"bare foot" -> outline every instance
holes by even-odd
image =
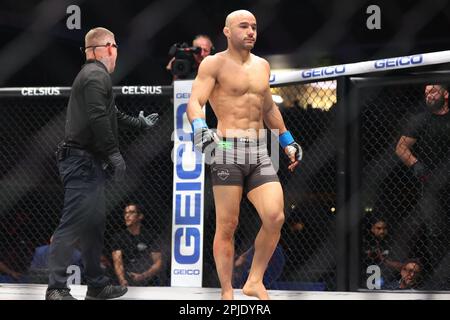
[[[244,286],[243,288],[243,292],[245,295],[252,296],[256,297],[261,300],[270,300],[266,289],[262,283],[251,283],[247,282]]]
[[[221,299],[224,300],[234,300],[234,294],[232,289],[230,290],[222,290],[222,292]]]

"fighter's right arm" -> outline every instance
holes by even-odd
[[[196,119],[205,119],[205,116],[202,110],[202,106],[207,102],[214,87],[215,86],[218,69],[218,58],[213,56],[207,56],[202,62],[199,67],[198,74],[194,81],[190,98],[187,108],[187,114],[188,118],[191,123]]]
[[[418,160],[413,154],[411,150],[412,146],[416,143],[417,139],[411,137],[405,136],[402,135],[399,140],[396,147],[396,154],[407,167],[412,167]]]
[[[204,152],[209,145],[215,145],[213,143],[218,141],[218,137],[216,133],[210,129],[208,127],[205,120],[205,115],[202,109],[202,107],[208,100],[214,88],[216,82],[219,66],[219,61],[217,57],[211,56],[204,59],[200,65],[197,77],[194,81],[190,98],[187,108],[187,116],[192,125],[194,136],[193,142],[196,149],[202,152]]]

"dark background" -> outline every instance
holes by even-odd
[[[118,65],[113,76],[115,84],[171,84],[171,77],[165,69],[167,63],[169,47],[176,42],[190,42],[194,35],[201,33],[210,35],[218,51],[225,49],[226,43],[222,30],[226,14],[237,9],[248,9],[256,15],[258,23],[258,40],[253,53],[268,58],[273,68],[298,68],[351,62],[449,49],[448,28],[450,20],[450,4],[448,0],[385,1],[343,0],[339,1],[325,0],[277,1],[261,0],[257,1],[181,0],[133,1],[99,1],[53,0],[31,1],[2,0],[0,10],[0,86],[39,86],[50,85],[65,86],[70,85],[84,59],[79,50],[83,43],[85,33],[93,27],[103,26],[113,31],[120,47]],[[81,7],[81,30],[69,30],[66,26],[66,7],[75,3]],[[366,10],[371,3],[381,7],[381,30],[367,30],[366,23],[368,16]]]
[[[162,85],[171,83],[171,75],[165,70],[170,46],[176,42],[189,42],[198,32],[210,35],[219,51],[227,47],[222,31],[225,15],[234,10],[244,8],[254,12],[258,20],[258,40],[254,52],[268,59],[273,68],[306,68],[444,50],[448,50],[449,1],[267,1],[93,1],[46,0],[34,1],[3,0],[0,4],[0,87],[25,86],[70,86],[84,59],[79,50],[86,32],[93,27],[103,26],[112,30],[120,47],[117,68],[113,76],[116,85]],[[350,280],[338,282],[337,269],[341,267],[341,278],[359,278],[361,269],[346,267],[359,256],[357,236],[370,211],[389,220],[389,229],[403,257],[423,257],[421,250],[428,247],[415,223],[420,185],[410,171],[401,164],[394,151],[401,129],[410,115],[422,110],[423,84],[436,78],[422,76],[422,83],[413,84],[420,76],[417,68],[397,85],[380,82],[360,93],[361,102],[348,100],[344,107],[362,112],[343,131],[338,122],[337,107],[328,112],[296,101],[293,108],[281,107],[286,124],[303,148],[305,154],[301,169],[292,174],[287,172],[287,159],[281,160],[280,177],[289,209],[286,227],[290,221],[304,223],[305,232],[283,232],[282,244],[286,250],[287,270],[280,278],[284,285],[302,281],[324,284],[327,290],[346,290]],[[58,222],[63,195],[54,159],[56,145],[63,137],[66,97],[32,97],[19,95],[0,98],[0,228],[0,236],[9,237],[9,241],[0,241],[0,249],[29,259],[32,248],[47,242]],[[136,116],[140,110],[159,113],[161,117],[157,130],[146,133],[122,133],[120,142],[127,164],[127,181],[119,186],[110,183],[107,188],[107,240],[118,230],[123,229],[122,212],[125,203],[132,201],[142,205],[148,226],[165,241],[163,251],[170,257],[170,231],[173,164],[170,158],[172,143],[170,138],[173,128],[172,102],[169,96],[123,95],[116,100],[124,112]],[[360,152],[362,163],[345,174],[362,179],[361,189],[351,185],[361,203],[339,213],[338,196],[348,191],[337,183],[339,140],[349,136],[359,127],[359,136],[347,140],[343,149],[348,150],[348,162]],[[204,272],[210,279],[204,279],[204,286],[218,287],[211,249],[215,222],[211,190],[207,179],[205,205]],[[247,202],[242,208],[241,221],[237,234],[237,253],[247,250],[260,226],[257,215]],[[366,29],[366,9],[372,3],[381,7],[382,30]],[[68,30],[66,9],[71,3],[81,6],[81,30]],[[299,85],[290,84],[281,88],[287,97],[316,95]],[[448,272],[450,259],[435,265]],[[430,283],[442,285],[444,281],[436,281],[430,273]],[[20,259],[14,255],[9,258],[18,266]],[[337,217],[349,222],[343,229]],[[324,99],[332,99],[332,93],[326,93]]]

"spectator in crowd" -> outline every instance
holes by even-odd
[[[53,237],[51,237],[49,243],[38,247],[35,249],[34,253],[29,270],[30,282],[35,283],[46,283],[48,280],[49,272],[48,259],[50,246]],[[82,268],[82,259],[80,250],[74,249],[72,257],[71,265],[76,265]]]
[[[395,281],[384,286],[383,285],[383,289],[392,290],[405,290],[418,289],[420,286],[421,275],[422,271],[422,267],[418,260],[412,259],[408,259],[402,266],[400,274],[401,275],[400,280]]]
[[[161,250],[157,244],[158,238],[151,234],[149,230],[142,225],[142,220],[144,219],[144,215],[138,206],[133,203],[129,203],[124,210],[124,216],[126,229],[116,234],[113,240],[112,251],[112,255],[115,273],[121,286],[148,286],[161,284],[162,269],[163,263]]]
[[[0,222],[0,282],[9,283],[23,283],[28,282],[28,269],[33,253],[33,249],[34,245],[31,240],[31,236],[26,227],[29,222],[28,215],[22,212],[19,212],[12,215],[4,216]]]
[[[192,42],[192,46],[200,48],[201,50],[200,52],[193,55],[195,62],[192,74],[186,77],[189,79],[194,79],[197,73],[200,64],[204,58],[213,53],[214,47],[210,37],[204,34],[200,34],[195,36]],[[169,62],[166,67],[167,71],[172,71],[172,65],[175,59],[175,56]],[[173,80],[177,80],[179,78],[174,74]]]
[[[371,222],[369,231],[364,243],[365,258],[364,269],[362,273],[365,276],[367,267],[371,265],[379,265],[381,272],[381,282],[384,283],[390,282],[398,273],[401,269],[403,264],[395,259],[391,251],[391,247],[388,235],[388,225],[384,219],[377,217],[373,217]],[[363,279],[363,283],[366,284],[366,279]]]
[[[297,261],[303,260],[305,254],[304,250],[306,246],[298,245],[302,243],[306,240],[305,238],[306,226],[303,218],[301,212],[295,203],[291,203],[287,214],[285,223],[283,226],[280,241],[288,257],[295,257],[294,259]]]
[[[450,200],[448,193],[450,168],[450,116],[448,102],[449,92],[446,84],[435,84],[425,86],[425,102],[428,110],[413,117],[404,129],[396,147],[396,154],[411,171],[415,177],[415,183],[421,184],[422,198],[417,200],[417,219],[420,229],[416,233],[422,233],[420,241],[423,243],[421,253],[426,274],[432,276],[435,270],[440,267],[442,258],[448,251],[449,240],[448,231]]]
[[[2,283],[21,282],[22,276],[22,274],[10,268],[5,262],[1,261],[0,262],[0,283]]]
[[[315,244],[311,243],[310,233],[304,221],[300,216],[300,213],[295,209],[295,205],[291,204],[291,210],[282,229],[280,240],[280,244],[282,247],[286,257],[286,265],[282,277],[285,279],[291,279],[295,278],[295,275],[304,262],[306,261],[312,252],[311,249],[315,248]]]
[[[48,260],[49,248],[52,241],[52,237],[51,236],[49,243],[42,246],[37,247],[35,250],[32,261],[30,267],[30,269],[48,269]],[[72,264],[81,266],[82,265],[82,261],[81,254],[79,250],[75,249],[73,253],[72,260]]]

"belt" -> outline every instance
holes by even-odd
[[[76,156],[93,158],[95,157],[89,152],[81,149],[66,147],[63,149],[66,149],[66,156]]]
[[[57,157],[60,161],[70,156],[75,156],[89,158],[94,159],[94,156],[89,152],[85,150],[81,149],[64,146],[60,148],[59,147],[57,153]]]

